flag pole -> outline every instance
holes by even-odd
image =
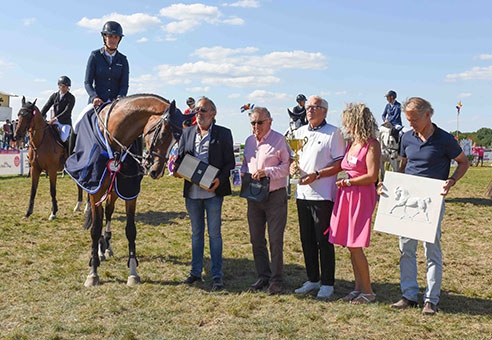
[[[459,140],[459,116],[462,105],[461,101],[459,101],[456,107],[457,111],[457,125],[456,136],[456,140],[460,141]]]

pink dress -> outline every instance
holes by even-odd
[[[337,191],[337,195],[331,218],[329,233],[329,241],[333,244],[337,244],[342,246],[358,248],[359,247],[368,247],[370,243],[370,236],[372,217],[377,201],[377,194],[375,184],[361,186],[353,185],[349,187],[340,187]],[[348,145],[347,151],[341,164],[342,169],[348,174],[349,178],[355,178],[362,175],[367,174],[366,157],[369,146],[372,141],[371,139],[367,144],[360,149],[355,155],[349,157],[348,152],[350,145]]]

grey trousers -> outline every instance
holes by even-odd
[[[283,282],[283,248],[284,234],[287,218],[287,193],[285,188],[281,188],[270,193],[267,200],[260,203],[248,201],[247,215],[255,266],[258,278],[275,282]],[[266,234],[267,229],[271,256],[271,265],[267,247]]]

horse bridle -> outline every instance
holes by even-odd
[[[170,121],[169,117],[169,113],[167,113],[161,117],[158,122],[151,127],[144,135],[144,137],[152,133],[153,133],[152,140],[148,150],[145,151],[142,160],[142,165],[146,170],[153,166],[154,162],[154,157],[156,156],[167,161],[168,159],[167,155],[164,156],[157,152],[155,150],[156,145],[160,134],[163,127],[165,123],[169,123]]]

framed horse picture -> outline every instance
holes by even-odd
[[[380,197],[374,226],[374,230],[418,240],[433,243],[435,239],[440,217],[442,212],[445,197],[441,195],[445,181],[411,175],[395,172],[387,172],[383,183],[382,193]]]

